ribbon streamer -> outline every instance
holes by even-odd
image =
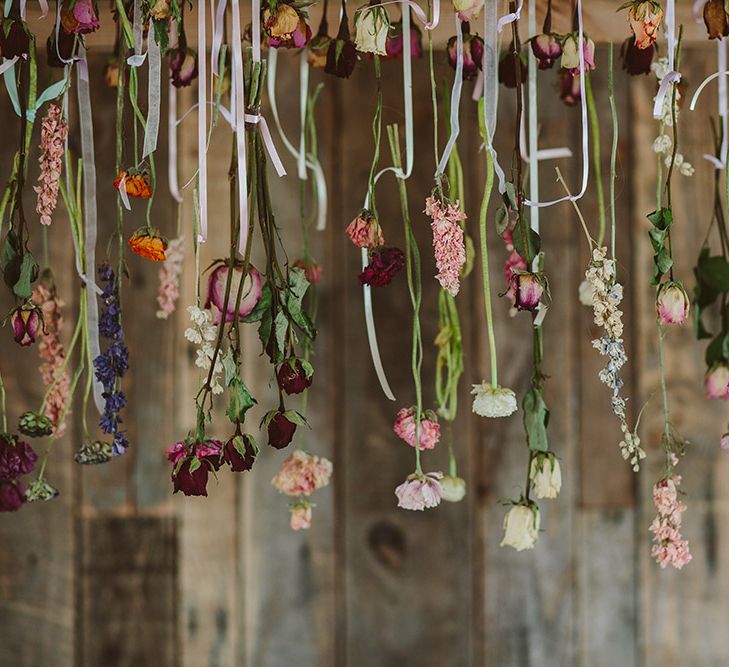
[[[297,158],[297,166],[298,178],[301,180],[307,180],[306,161],[306,118],[308,98],[309,72],[309,68],[306,50],[302,50],[299,59],[300,99],[299,102],[300,127],[299,148]]]
[[[148,96],[148,112],[146,120],[142,159],[155,151],[157,146],[160,118],[161,92],[161,54],[160,47],[155,38],[154,28],[150,26],[148,40],[149,65]]]
[[[277,103],[276,86],[278,49],[270,49],[268,54],[267,81],[267,92],[272,115],[280,138],[289,153],[300,163],[300,151],[295,148],[284,132],[280,119]],[[316,180],[317,194],[317,230],[322,230],[326,228],[327,210],[327,185],[324,172],[319,161],[309,154],[305,162],[306,167],[312,171]],[[302,58],[306,57],[305,53],[302,53]],[[272,152],[269,146],[269,155]]]
[[[228,0],[218,0],[217,10],[215,16],[215,23],[211,53],[211,69],[213,74],[217,76],[219,72],[218,69],[219,54],[222,46],[223,31],[224,25],[224,17]]]
[[[168,87],[168,184],[171,196],[180,204],[183,200],[179,190],[178,173],[178,152],[177,129],[176,117],[177,111],[177,89],[170,80]]]
[[[142,52],[143,36],[143,27],[141,7],[141,0],[134,0],[133,11],[133,18],[132,31],[135,55],[131,56],[127,58],[127,64],[133,67],[140,67],[145,61],[147,54]],[[150,25],[150,37],[154,28]]]
[[[198,203],[199,227],[198,242],[203,243],[207,241],[208,223],[207,158],[207,118],[206,93],[207,83],[206,60],[205,55],[207,51],[206,40],[205,1],[201,0],[198,3],[198,52],[203,55],[198,60],[198,178],[199,188]]]
[[[96,173],[93,128],[89,82],[80,75],[77,87],[81,141],[84,200],[84,226],[85,276],[95,276],[95,254],[97,233]],[[88,292],[88,315],[87,319],[89,352],[92,359],[96,359],[100,354],[98,322],[98,304],[95,293]],[[100,414],[104,411],[103,387],[90,369],[92,377],[94,402]],[[86,62],[86,51],[84,46],[80,44],[79,53],[82,62]]]
[[[668,72],[661,81],[658,92],[654,100],[653,117],[657,119],[662,117],[664,106],[664,100],[670,85],[678,83],[681,79],[681,74],[675,70],[675,43],[676,39],[675,32],[675,0],[668,0],[666,8],[665,20],[668,57]]]
[[[497,32],[500,33],[505,26],[521,18],[521,13],[523,6],[523,0],[519,0],[519,2],[515,12],[506,14],[498,19],[497,26]]]
[[[49,11],[49,8],[47,0],[39,0],[39,5],[41,12],[41,14],[39,18],[44,18],[48,15]]]
[[[529,134],[529,155],[527,159],[529,166],[529,179],[530,197],[534,202],[539,200],[539,166],[538,143],[538,101],[537,78],[537,64],[533,50],[528,48],[528,73],[527,77],[528,99]],[[535,37],[537,33],[536,26],[536,0],[529,0],[528,33],[530,38]],[[539,208],[535,208],[531,211],[530,220],[530,228],[538,234],[540,229]],[[522,113],[520,129],[520,149],[524,130],[524,114]],[[531,267],[534,272],[538,270],[539,260],[535,256]],[[546,310],[542,311],[546,314]]]
[[[261,61],[261,28],[260,23],[261,7],[260,0],[252,0],[252,22],[251,26],[252,52],[252,60],[256,63]]]
[[[243,71],[243,59],[242,55],[239,0],[231,0],[232,11],[233,53],[232,61],[233,67],[233,85],[232,98],[234,102],[233,116],[235,120],[235,132],[237,151],[237,162],[238,172],[237,177],[239,201],[240,225],[238,250],[241,255],[245,255],[248,237],[249,218],[247,188],[247,169],[246,164],[244,82]]]
[[[457,59],[455,75],[451,93],[450,114],[450,124],[451,130],[449,138],[443,153],[437,166],[436,177],[444,172],[460,131],[459,117],[461,93],[463,78],[463,62],[464,58],[463,49],[463,37],[461,20],[458,14],[455,14],[455,18],[457,41]]]
[[[697,89],[690,103],[690,110],[694,112],[696,104],[701,93],[704,89],[713,79],[718,78],[718,111],[722,121],[722,144],[720,150],[720,158],[710,154],[704,154],[703,157],[713,165],[718,170],[724,169],[725,165],[728,141],[729,121],[729,117],[727,113],[727,84],[726,75],[729,75],[727,68],[726,46],[724,40],[717,40],[717,72],[704,79]]]
[[[126,210],[131,211],[131,207],[130,202],[126,188],[126,173],[121,179],[118,186],[118,190],[119,196]]]

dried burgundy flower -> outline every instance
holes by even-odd
[[[284,411],[279,410],[274,413],[267,416],[268,421],[267,425],[268,439],[268,444],[277,449],[282,449],[289,445],[292,440],[297,427],[297,424],[290,420]]]
[[[580,76],[573,76],[570,71],[565,70],[560,73],[560,99],[568,106],[576,106],[580,103],[581,97]]]
[[[23,346],[28,346],[34,343],[37,336],[41,329],[42,323],[38,308],[33,306],[22,306],[15,309],[11,315],[10,320],[13,332],[15,342]]]
[[[16,511],[25,503],[25,489],[21,482],[15,482],[0,480],[0,512],[7,512]]]
[[[727,14],[724,0],[708,0],[703,9],[703,16],[709,39],[721,39],[726,36],[729,36],[729,17]]]
[[[623,43],[621,50],[621,54],[623,61],[623,69],[630,75],[634,76],[642,74],[650,74],[651,67],[656,49],[654,44],[644,49],[638,49],[635,44],[635,37],[632,36]]]
[[[358,278],[360,286],[368,285],[372,287],[383,287],[389,284],[396,275],[405,266],[405,257],[402,251],[395,247],[388,247],[373,252],[370,257],[370,262],[365,268],[363,272],[359,274]]]
[[[0,479],[8,481],[13,480],[32,471],[38,459],[37,455],[29,443],[20,440],[16,437],[8,434],[2,434],[0,437]]]
[[[477,35],[471,35],[468,22],[463,22],[463,80],[470,80],[474,78],[482,68],[482,64],[484,45],[482,38]],[[447,46],[448,60],[451,67],[455,69],[457,65],[458,50],[457,47],[457,37],[453,36],[448,41]]]
[[[561,55],[562,51],[561,43],[553,33],[538,34],[530,40],[531,48],[540,69],[550,69]]]
[[[516,88],[517,84],[517,70],[515,65],[518,61],[520,78],[522,84],[526,81],[527,75],[527,64],[522,51],[518,56],[518,60],[514,53],[513,43],[502,55],[499,62],[498,71],[499,82],[508,88]]]
[[[187,48],[185,40],[181,39],[177,49],[170,51],[171,56],[170,65],[170,73],[172,84],[178,88],[189,86],[198,77],[198,55],[194,50]]]
[[[185,496],[207,496],[207,483],[210,469],[219,470],[221,463],[222,444],[216,440],[208,440],[203,443],[198,443],[191,446],[179,441],[168,450],[167,457],[173,466],[172,479],[175,493],[181,490]]]
[[[279,368],[277,372],[278,383],[281,389],[288,395],[299,394],[311,386],[313,379],[313,370],[308,363],[296,358],[292,358],[284,362]]]
[[[250,435],[245,434],[241,435],[237,435],[226,442],[223,451],[223,456],[224,460],[231,468],[232,472],[241,472],[251,470],[253,466],[259,450],[255,441]]]
[[[328,34],[328,25],[324,16],[317,33],[309,42],[307,54],[307,58],[309,66],[316,69],[324,69],[326,66],[329,47],[333,40]]]
[[[402,59],[403,55],[403,46],[402,19],[392,24],[386,40],[386,50],[387,54],[382,58],[385,60]],[[419,29],[411,17],[410,30],[410,50],[412,58],[418,58],[422,57],[422,35]]]
[[[542,274],[529,272],[515,272],[512,276],[512,284],[515,300],[514,305],[519,310],[524,310],[535,311],[541,300],[544,290],[544,278]]]
[[[355,46],[351,39],[348,24],[348,19],[346,11],[346,5],[342,4],[342,13],[339,30],[336,38],[330,42],[328,49],[325,70],[326,73],[342,78],[349,78],[353,71],[357,61],[357,55]]]
[[[17,57],[24,57],[28,55],[30,48],[30,42],[28,29],[25,21],[5,19],[0,25],[0,52],[4,58],[9,59]]]
[[[74,34],[67,33],[63,28],[60,28],[58,34],[58,40],[56,40],[55,30],[53,30],[47,40],[46,45],[47,61],[49,66],[55,68],[64,68],[68,62],[73,58],[75,50],[76,38]]]

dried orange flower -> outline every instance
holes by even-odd
[[[152,195],[152,190],[149,182],[148,177],[145,173],[137,171],[121,171],[114,182],[114,188],[118,191],[123,178],[127,195],[138,198],[149,199]]]
[[[148,227],[144,227],[137,230],[128,240],[128,245],[135,254],[150,260],[160,262],[165,261],[168,243],[166,239],[158,234],[156,230]]]

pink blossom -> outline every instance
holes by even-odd
[[[291,506],[290,528],[296,531],[310,528],[312,520],[312,507],[308,504],[298,504],[292,507]]]
[[[675,474],[669,478],[664,478],[658,481],[653,489],[653,499],[658,513],[651,524],[649,530],[654,533],[654,544],[650,553],[663,569],[669,564],[678,569],[689,563],[692,558],[687,540],[682,539],[680,531],[682,520],[682,514],[686,509],[686,505],[678,499],[678,487],[681,481],[681,476]]]
[[[378,221],[372,213],[366,210],[362,210],[359,214],[348,226],[346,231],[352,243],[357,247],[371,249],[384,245],[384,237]]]
[[[718,399],[729,400],[729,365],[723,363],[714,365],[710,368],[705,377],[705,386],[707,397],[711,399]]]
[[[662,284],[658,292],[656,300],[656,307],[657,315],[661,323],[666,324],[682,324],[687,320],[690,301],[681,283],[676,281],[669,281]]]
[[[280,492],[290,496],[307,496],[316,490],[329,484],[332,472],[332,463],[327,459],[311,455],[301,450],[296,450],[283,461],[279,470],[271,482]]]
[[[51,420],[57,437],[62,436],[65,430],[64,410],[68,414],[70,410],[66,411],[70,393],[70,379],[64,368],[66,353],[60,336],[63,325],[61,310],[64,304],[58,297],[52,281],[45,282],[40,281],[33,291],[32,301],[41,309],[43,317],[43,326],[40,331],[38,350],[42,362],[40,368],[43,384],[49,392],[45,402],[44,414]]]
[[[394,433],[412,447],[415,447],[416,435],[416,424],[415,407],[404,408],[399,411],[393,427]],[[419,450],[433,449],[439,441],[440,437],[440,426],[437,422],[434,413],[426,411],[423,415],[420,421],[419,436]]]
[[[433,232],[433,245],[438,273],[436,277],[442,287],[450,292],[452,296],[457,295],[460,287],[460,274],[466,261],[466,253],[464,241],[464,232],[460,223],[466,219],[465,213],[461,211],[458,202],[444,206],[443,202],[431,196],[426,201],[425,213],[432,218],[431,228]]]
[[[38,180],[41,184],[33,188],[38,195],[36,209],[42,224],[51,225],[51,215],[56,208],[65,147],[65,142],[68,132],[68,126],[61,109],[57,104],[50,104],[48,111],[42,122],[40,147],[42,152],[39,158],[40,172]]]
[[[409,476],[406,481],[396,488],[395,493],[398,499],[398,507],[410,510],[421,511],[427,508],[433,508],[440,504],[443,494],[443,490],[439,481],[444,475],[439,472],[433,472],[422,475],[414,474]]]
[[[720,448],[725,451],[729,451],[729,433],[724,433],[721,438],[720,443]]]
[[[170,241],[166,250],[166,258],[159,271],[159,292],[157,298],[159,309],[156,314],[159,319],[166,319],[174,312],[179,294],[180,276],[182,272],[184,256],[183,240],[181,237]]]

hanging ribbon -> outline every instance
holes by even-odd
[[[134,46],[134,55],[127,58],[127,64],[133,67],[140,67],[146,59],[147,53],[142,53],[143,37],[143,26],[141,6],[141,0],[134,0],[133,11],[133,18],[132,31]],[[154,28],[150,27],[150,35]]]
[[[301,180],[307,180],[306,165],[306,122],[308,99],[309,69],[307,54],[306,50],[302,49],[299,59],[299,69],[300,91],[299,109],[300,131],[297,167],[298,178]]]
[[[39,5],[41,12],[41,14],[39,18],[44,18],[48,15],[49,11],[49,8],[47,0],[39,0]]]
[[[539,200],[539,177],[538,128],[537,64],[533,50],[528,48],[528,74],[527,78],[528,98],[529,133],[529,155],[527,159],[529,166],[529,179],[530,197],[534,202]],[[528,32],[530,39],[537,36],[536,24],[536,0],[529,0]],[[540,225],[539,214],[539,208],[534,208],[530,213],[530,228],[538,234]],[[524,130],[524,114],[522,114],[520,128],[520,150],[522,146]],[[532,263],[532,270],[538,270],[539,260],[536,256]],[[535,326],[539,326],[536,322],[535,317]]]
[[[130,202],[126,188],[126,172],[122,177],[119,182],[118,189],[119,196],[126,210],[131,211],[131,207]]]
[[[155,151],[157,146],[160,118],[161,92],[161,52],[160,47],[156,40],[154,28],[150,26],[148,37],[149,69],[148,80],[148,111],[146,121],[143,148],[143,159]]]
[[[57,0],[56,5],[56,14],[54,28],[56,55],[60,61],[67,65],[79,60],[78,56],[73,56],[70,58],[64,58],[59,49],[59,38],[61,26],[61,0]]]
[[[3,58],[3,62],[0,66],[0,74],[3,73],[13,67],[15,63],[19,60],[19,56],[15,56],[11,59],[8,60]],[[19,114],[19,108],[18,110],[18,116]]]
[[[727,135],[729,131],[729,117],[727,113],[727,84],[726,75],[728,75],[727,66],[726,45],[724,40],[717,40],[717,72],[704,79],[697,89],[690,103],[690,110],[694,112],[696,104],[701,93],[708,84],[716,78],[718,78],[718,112],[722,121],[722,144],[720,150],[719,158],[710,154],[704,154],[703,157],[713,165],[718,170],[724,169],[729,138]]]
[[[571,149],[567,147],[554,147],[556,148],[536,149],[536,157],[537,161],[544,161],[554,159],[568,158],[573,157],[573,153]],[[531,152],[527,146],[526,120],[522,114],[520,132],[520,155],[525,162],[531,162]],[[538,132],[535,133],[538,139]],[[531,147],[531,138],[529,144]]]
[[[260,0],[252,0],[252,22],[251,26],[252,34],[252,58],[253,62],[257,63],[261,61],[261,28],[260,23],[261,7]]]
[[[670,86],[679,82],[681,78],[681,74],[674,69],[675,65],[675,50],[676,46],[675,25],[675,0],[668,0],[667,4],[665,17],[668,59],[668,72],[661,81],[658,92],[655,98],[653,112],[653,116],[657,119],[663,116],[664,103],[665,97]]]
[[[168,184],[171,196],[179,203],[183,201],[180,193],[178,181],[178,152],[177,129],[176,117],[177,111],[177,89],[170,80],[168,87]]]
[[[206,93],[207,86],[206,65],[206,35],[205,2],[201,0],[198,4],[198,51],[201,55],[198,59],[198,174],[199,191],[198,198],[199,205],[198,209],[199,225],[198,242],[203,243],[207,241],[208,227],[208,214],[207,207],[208,203],[207,180],[207,116]]]
[[[459,118],[460,102],[463,78],[463,63],[464,59],[463,48],[463,37],[461,19],[456,12],[455,17],[457,44],[457,58],[455,75],[451,93],[450,112],[450,136],[437,167],[436,178],[445,171],[449,159],[458,137],[460,130]]]
[[[219,63],[219,56],[222,45],[224,22],[224,17],[228,0],[218,0],[217,10],[215,16],[215,23],[213,35],[213,39],[211,53],[211,69],[213,74],[217,76],[219,73],[218,69]]]
[[[300,169],[301,151],[296,149],[286,135],[281,124],[277,103],[276,86],[278,49],[270,49],[268,54],[267,71],[267,92],[272,115],[280,138],[287,150],[296,159]],[[317,196],[317,230],[322,230],[326,228],[327,210],[327,185],[324,172],[319,161],[310,154],[306,158],[305,163],[306,167],[311,170],[316,180]],[[306,60],[306,53],[302,52],[301,58]],[[301,86],[302,94],[305,89]]]
[[[497,26],[497,32],[501,32],[504,27],[509,24],[520,19],[523,6],[523,0],[519,0],[519,2],[515,12],[506,14],[498,19]]]
[[[83,175],[84,205],[84,233],[85,275],[95,276],[95,254],[97,234],[96,176],[93,125],[89,81],[80,75],[77,86]],[[98,319],[98,305],[95,293],[90,290],[87,294],[88,302],[87,315],[89,355],[95,360],[100,354]],[[94,402],[100,414],[104,411],[103,387],[92,372]],[[84,46],[80,44],[79,53],[82,62],[86,62],[86,52]]]
[[[243,59],[242,55],[239,0],[232,0],[233,63],[233,85],[232,98],[234,103],[233,116],[235,120],[235,132],[237,152],[237,162],[238,172],[237,177],[238,187],[240,222],[239,243],[238,250],[241,255],[245,254],[248,237],[249,218],[247,188],[247,174],[245,136],[245,111],[244,92]]]

